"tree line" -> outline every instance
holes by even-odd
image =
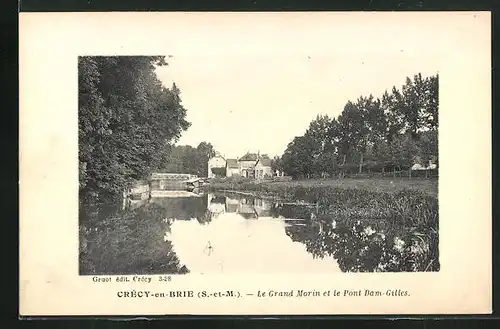
[[[416,163],[426,167],[431,159],[437,166],[438,148],[438,100],[439,78],[438,74],[425,78],[419,73],[412,78],[406,77],[406,83],[399,89],[394,86],[390,92],[386,90],[381,97],[376,98],[372,95],[359,97],[356,102],[348,101],[338,118],[332,118],[327,115],[319,115],[312,121],[304,134],[296,137],[289,143],[283,155],[275,157],[272,162],[273,170],[279,170],[295,178],[306,178],[341,175],[349,173],[380,172],[409,169]]]
[[[206,142],[201,142],[196,148],[189,145],[172,146],[165,161],[160,168],[161,172],[174,173],[184,173],[196,175],[200,177],[206,177],[208,173],[208,160],[214,156],[216,152],[211,144]],[[225,173],[225,167],[224,169],[224,175]]]
[[[79,57],[78,62],[79,168],[79,190],[80,204],[107,202],[120,199],[124,189],[131,186],[135,181],[145,179],[155,170],[164,165],[172,145],[191,124],[185,119],[186,111],[181,102],[180,91],[174,83],[171,88],[165,88],[157,78],[155,72],[156,67],[168,65],[164,56],[131,56],[95,57]]]

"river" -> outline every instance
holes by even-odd
[[[284,206],[268,200],[234,194],[210,193],[200,197],[182,198],[164,198],[154,202],[161,202],[173,210],[170,230],[166,234],[165,239],[172,242],[173,249],[179,259],[180,263],[185,264],[191,273],[265,273],[340,272],[338,264],[330,259],[322,259],[307,251],[306,245],[292,238],[295,228],[305,227],[307,219],[307,211],[297,214],[296,218],[280,216],[279,208]]]
[[[165,212],[165,220],[169,225],[163,237],[165,242],[170,242],[180,264],[186,266],[190,273],[315,273],[397,271],[408,271],[409,265],[417,259],[419,252],[426,252],[422,247],[410,246],[398,236],[398,231],[368,221],[340,220],[326,216],[318,217],[316,205],[293,203],[283,203],[242,194],[225,192],[197,193],[181,191],[165,191],[152,198],[150,202],[161,206]]]
[[[329,206],[318,207],[314,204],[283,202],[239,193],[219,192],[204,193],[181,191],[157,190],[149,200],[130,200],[126,209],[80,227],[80,274],[102,274],[221,273],[271,274],[276,273],[300,274],[306,273],[370,272],[439,271],[437,234],[428,226],[409,226],[394,218],[367,218],[365,214],[358,218],[343,215],[345,209],[336,210]]]

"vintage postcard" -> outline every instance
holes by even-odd
[[[20,316],[105,315],[222,315],[487,314],[492,312],[491,215],[491,37],[489,12],[454,12],[146,13],[120,12],[112,13],[20,13]]]

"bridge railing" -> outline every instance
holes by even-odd
[[[197,178],[197,175],[186,174],[178,173],[153,173],[151,177],[152,180],[189,180],[195,178]]]

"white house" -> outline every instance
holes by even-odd
[[[226,177],[239,176],[240,176],[239,165],[237,160],[235,159],[227,159],[226,164]]]
[[[430,170],[438,168],[433,159],[429,160],[428,165],[429,166],[424,166],[419,163],[420,162],[419,159],[416,159],[416,163],[411,167],[411,170]]]
[[[213,178],[216,176],[212,170],[214,168],[219,168],[222,173],[225,171],[226,165],[226,160],[222,155],[218,154],[215,155],[215,156],[209,159],[208,164],[208,170],[207,177],[209,178]]]
[[[216,176],[212,169],[215,168],[219,168],[221,173],[220,175],[224,175],[224,171],[226,177],[239,176],[249,178],[264,178],[273,176],[273,173],[271,169],[271,159],[265,156],[262,156],[258,153],[251,153],[247,152],[244,156],[238,159],[226,159],[220,155],[217,155],[209,160],[208,165],[208,177],[212,178]]]
[[[259,155],[254,153],[246,153],[244,156],[239,159],[238,160],[240,175],[243,177],[250,178],[254,178],[255,176],[255,165],[259,157]]]
[[[255,178],[262,179],[260,178],[270,177],[272,176],[271,163],[271,159],[267,158],[261,158],[259,159],[258,159],[255,165]]]

